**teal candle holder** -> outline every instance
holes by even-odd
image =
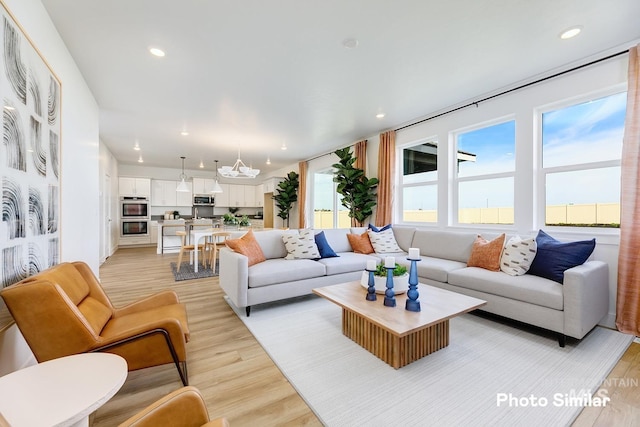
[[[418,282],[417,267],[417,261],[420,260],[412,259],[407,259],[411,262],[410,266],[409,277],[408,281],[409,287],[407,293],[407,299],[405,305],[405,309],[409,311],[416,312],[420,312],[421,310],[420,302],[418,301],[419,293],[417,289]]]
[[[374,274],[375,270],[364,269],[369,273],[368,278],[368,286],[367,290],[366,299],[368,301],[376,301],[377,297],[375,289],[375,281]]]
[[[384,302],[384,306],[391,307],[396,307],[396,301],[395,297],[393,277],[393,272],[396,266],[389,268],[390,267],[385,267],[387,271],[386,288]]]

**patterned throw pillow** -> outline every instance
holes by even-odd
[[[371,244],[369,237],[366,231],[360,235],[356,234],[347,234],[348,240],[352,248],[355,253],[368,254],[374,253],[374,249]]]
[[[521,239],[518,235],[510,238],[505,247],[501,258],[500,269],[504,272],[512,276],[517,276],[525,274],[529,269],[536,255],[537,250],[537,246],[535,238]]]
[[[314,234],[313,230],[308,229],[306,230],[300,230],[298,234],[294,232],[283,234],[282,238],[288,254],[284,258],[288,260],[301,259],[320,259],[320,254],[317,246],[315,242]]]
[[[248,265],[250,266],[265,261],[266,259],[263,252],[254,235],[251,229],[244,235],[237,239],[226,239],[226,246],[233,250],[233,251],[244,255],[248,257]]]
[[[387,230],[377,232],[371,229],[367,230],[371,244],[373,247],[376,253],[383,253],[402,252],[402,250],[397,244],[392,228],[385,229]]]
[[[491,241],[485,240],[482,236],[478,235],[472,246],[472,251],[466,266],[473,267],[478,267],[493,271],[500,271],[500,262],[506,235],[503,233],[495,239]]]

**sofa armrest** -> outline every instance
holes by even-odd
[[[248,287],[248,258],[244,255],[232,251],[227,248],[221,248],[219,258],[219,282],[220,286],[235,305],[240,308],[248,306],[248,299],[247,295]]]
[[[179,300],[175,291],[167,290],[149,296],[129,304],[120,308],[114,309],[114,317],[123,316],[164,306],[178,304]]]
[[[608,266],[605,262],[593,260],[565,271],[563,285],[565,321],[564,327],[565,335],[581,339],[607,314],[609,306],[609,279]]]

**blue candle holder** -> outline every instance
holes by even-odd
[[[375,270],[364,269],[369,273],[368,278],[368,285],[366,299],[368,301],[376,301],[377,297],[375,289],[375,281],[374,274]]]
[[[418,301],[419,293],[417,289],[418,282],[417,267],[416,263],[420,260],[412,259],[408,259],[410,263],[409,279],[408,280],[409,288],[407,292],[407,298],[405,306],[406,310],[414,312],[420,312],[421,310],[420,302]]]
[[[386,288],[384,302],[384,306],[391,307],[395,307],[396,305],[395,293],[394,291],[393,272],[396,266],[389,268],[390,267],[385,267],[387,271]]]

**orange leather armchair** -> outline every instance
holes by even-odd
[[[206,406],[200,392],[194,387],[190,387],[181,388],[167,395],[149,406],[123,423],[118,427],[157,427],[161,426],[182,427],[230,427],[225,417],[214,420],[210,420]]]
[[[183,384],[188,385],[186,354],[186,343],[190,339],[185,305],[180,303],[174,291],[161,292],[118,309],[114,308],[91,269],[83,262],[59,264],[0,291],[5,302],[17,325],[38,362],[78,353],[102,351],[120,355],[127,361],[129,371],[170,363],[175,363]]]

